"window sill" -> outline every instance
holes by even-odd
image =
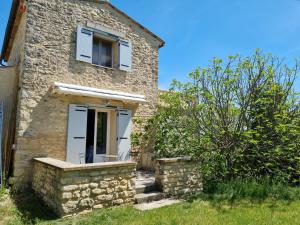
[[[108,67],[95,64],[93,64],[91,65],[99,68],[102,68],[112,70],[117,70],[117,68],[112,67]]]

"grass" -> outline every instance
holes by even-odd
[[[249,181],[238,180],[225,183],[214,183],[206,184],[205,187],[204,193],[196,197],[211,200],[226,200],[230,202],[247,198],[253,200],[262,201],[269,198],[269,199],[290,201],[295,200],[300,200],[300,187],[290,187],[286,185],[282,184],[278,184],[272,183],[266,180],[258,181]]]
[[[223,184],[219,184],[212,187],[206,193],[182,203],[150,211],[142,212],[136,210],[131,206],[120,207],[95,211],[86,215],[63,219],[59,219],[32,194],[10,195],[5,191],[1,191],[0,198],[0,224],[11,224],[16,225],[21,224],[68,225],[100,224],[115,225],[123,224],[134,225],[213,225],[225,224],[232,225],[250,224],[257,225],[274,225],[285,224],[300,225],[300,193],[298,188],[289,188],[285,186],[275,185],[267,185],[263,183],[254,182],[246,184],[237,182]]]

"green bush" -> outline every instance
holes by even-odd
[[[293,90],[298,71],[298,63],[293,67],[284,66],[281,60],[270,55],[264,56],[258,50],[252,57],[242,58],[238,56],[230,57],[226,63],[219,59],[214,59],[211,65],[206,68],[200,68],[189,74],[189,81],[185,83],[173,81],[170,91],[161,95],[161,103],[155,115],[147,122],[144,133],[140,135],[140,142],[146,146],[153,145],[155,157],[169,157],[189,155],[200,161],[204,178],[207,182],[214,181],[223,182],[238,179],[263,179],[267,177],[270,181],[293,184],[298,184],[300,180],[300,124],[299,95]]]

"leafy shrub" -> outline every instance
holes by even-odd
[[[242,58],[238,56],[230,57],[226,63],[219,59],[214,59],[211,65],[207,68],[201,68],[197,69],[189,75],[189,81],[185,83],[173,81],[170,91],[161,95],[161,103],[156,114],[146,123],[145,132],[140,136],[140,140],[145,146],[153,145],[155,157],[169,157],[187,155],[192,156],[201,163],[202,172],[206,181],[228,181],[236,179],[262,179],[266,177],[273,182],[298,184],[300,180],[300,124],[299,95],[293,90],[298,71],[298,63],[293,67],[284,66],[281,60],[271,55],[264,56],[258,50],[252,57]]]

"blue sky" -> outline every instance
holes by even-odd
[[[159,87],[166,89],[173,78],[184,80],[188,73],[200,66],[206,66],[213,57],[224,57],[238,53],[243,56],[247,56],[253,53],[256,48],[260,48],[265,52],[286,58],[288,63],[292,62],[295,58],[300,58],[300,0],[199,0],[113,0],[112,3],[158,35],[166,41],[166,46],[160,50]],[[2,48],[3,38],[11,2],[11,0],[6,0],[1,3],[0,12],[0,47]]]

